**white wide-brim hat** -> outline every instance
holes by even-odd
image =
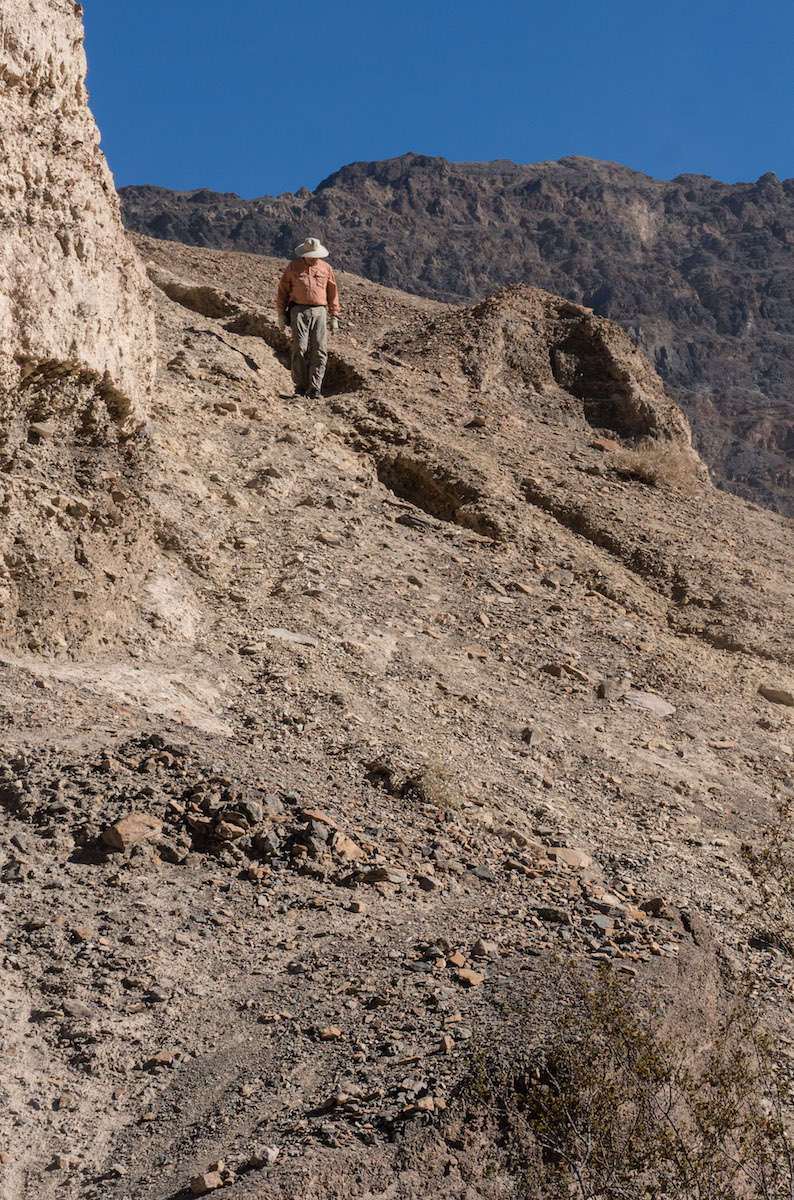
[[[296,257],[311,258],[328,258],[329,252],[321,243],[318,238],[308,237],[300,245],[295,248],[295,253]]]

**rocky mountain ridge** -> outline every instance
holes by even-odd
[[[249,200],[204,189],[184,194],[148,186],[121,189],[122,211],[127,227],[162,239],[288,257],[308,230],[328,240],[336,264],[378,282],[437,299],[459,302],[476,299],[512,283],[529,284],[570,298],[621,324],[653,361],[674,399],[690,417],[697,445],[719,485],[784,512],[793,512],[794,296],[791,283],[794,254],[794,181],[765,175],[755,183],[727,185],[704,176],[686,175],[665,183],[620,166],[577,157],[524,166],[506,162],[463,164],[411,154],[389,161],[346,165],[311,191]]]

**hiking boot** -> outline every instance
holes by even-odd
[[[293,398],[302,398],[306,397],[307,393],[306,388],[296,388],[293,394]]]
[[[309,398],[314,400],[318,400],[322,398],[322,394],[319,388],[312,388],[309,393]]]

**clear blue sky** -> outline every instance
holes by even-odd
[[[347,162],[395,157],[408,151],[473,162],[504,157],[523,164],[575,154],[615,161],[663,179],[691,171],[728,181],[751,180],[772,169],[783,179],[794,175],[794,5],[791,0],[391,0],[225,0],[84,0],[91,103],[117,184],[153,183],[185,191],[204,186],[249,197],[310,187]]]

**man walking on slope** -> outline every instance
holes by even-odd
[[[334,272],[330,265],[322,260],[328,257],[328,251],[317,238],[309,237],[295,249],[296,258],[288,265],[279,283],[276,302],[279,328],[285,329],[285,311],[290,304],[291,346],[291,370],[296,396],[308,395],[313,399],[319,399],[327,361],[327,317],[330,311],[330,330],[335,333],[338,328],[337,315],[340,309]]]

